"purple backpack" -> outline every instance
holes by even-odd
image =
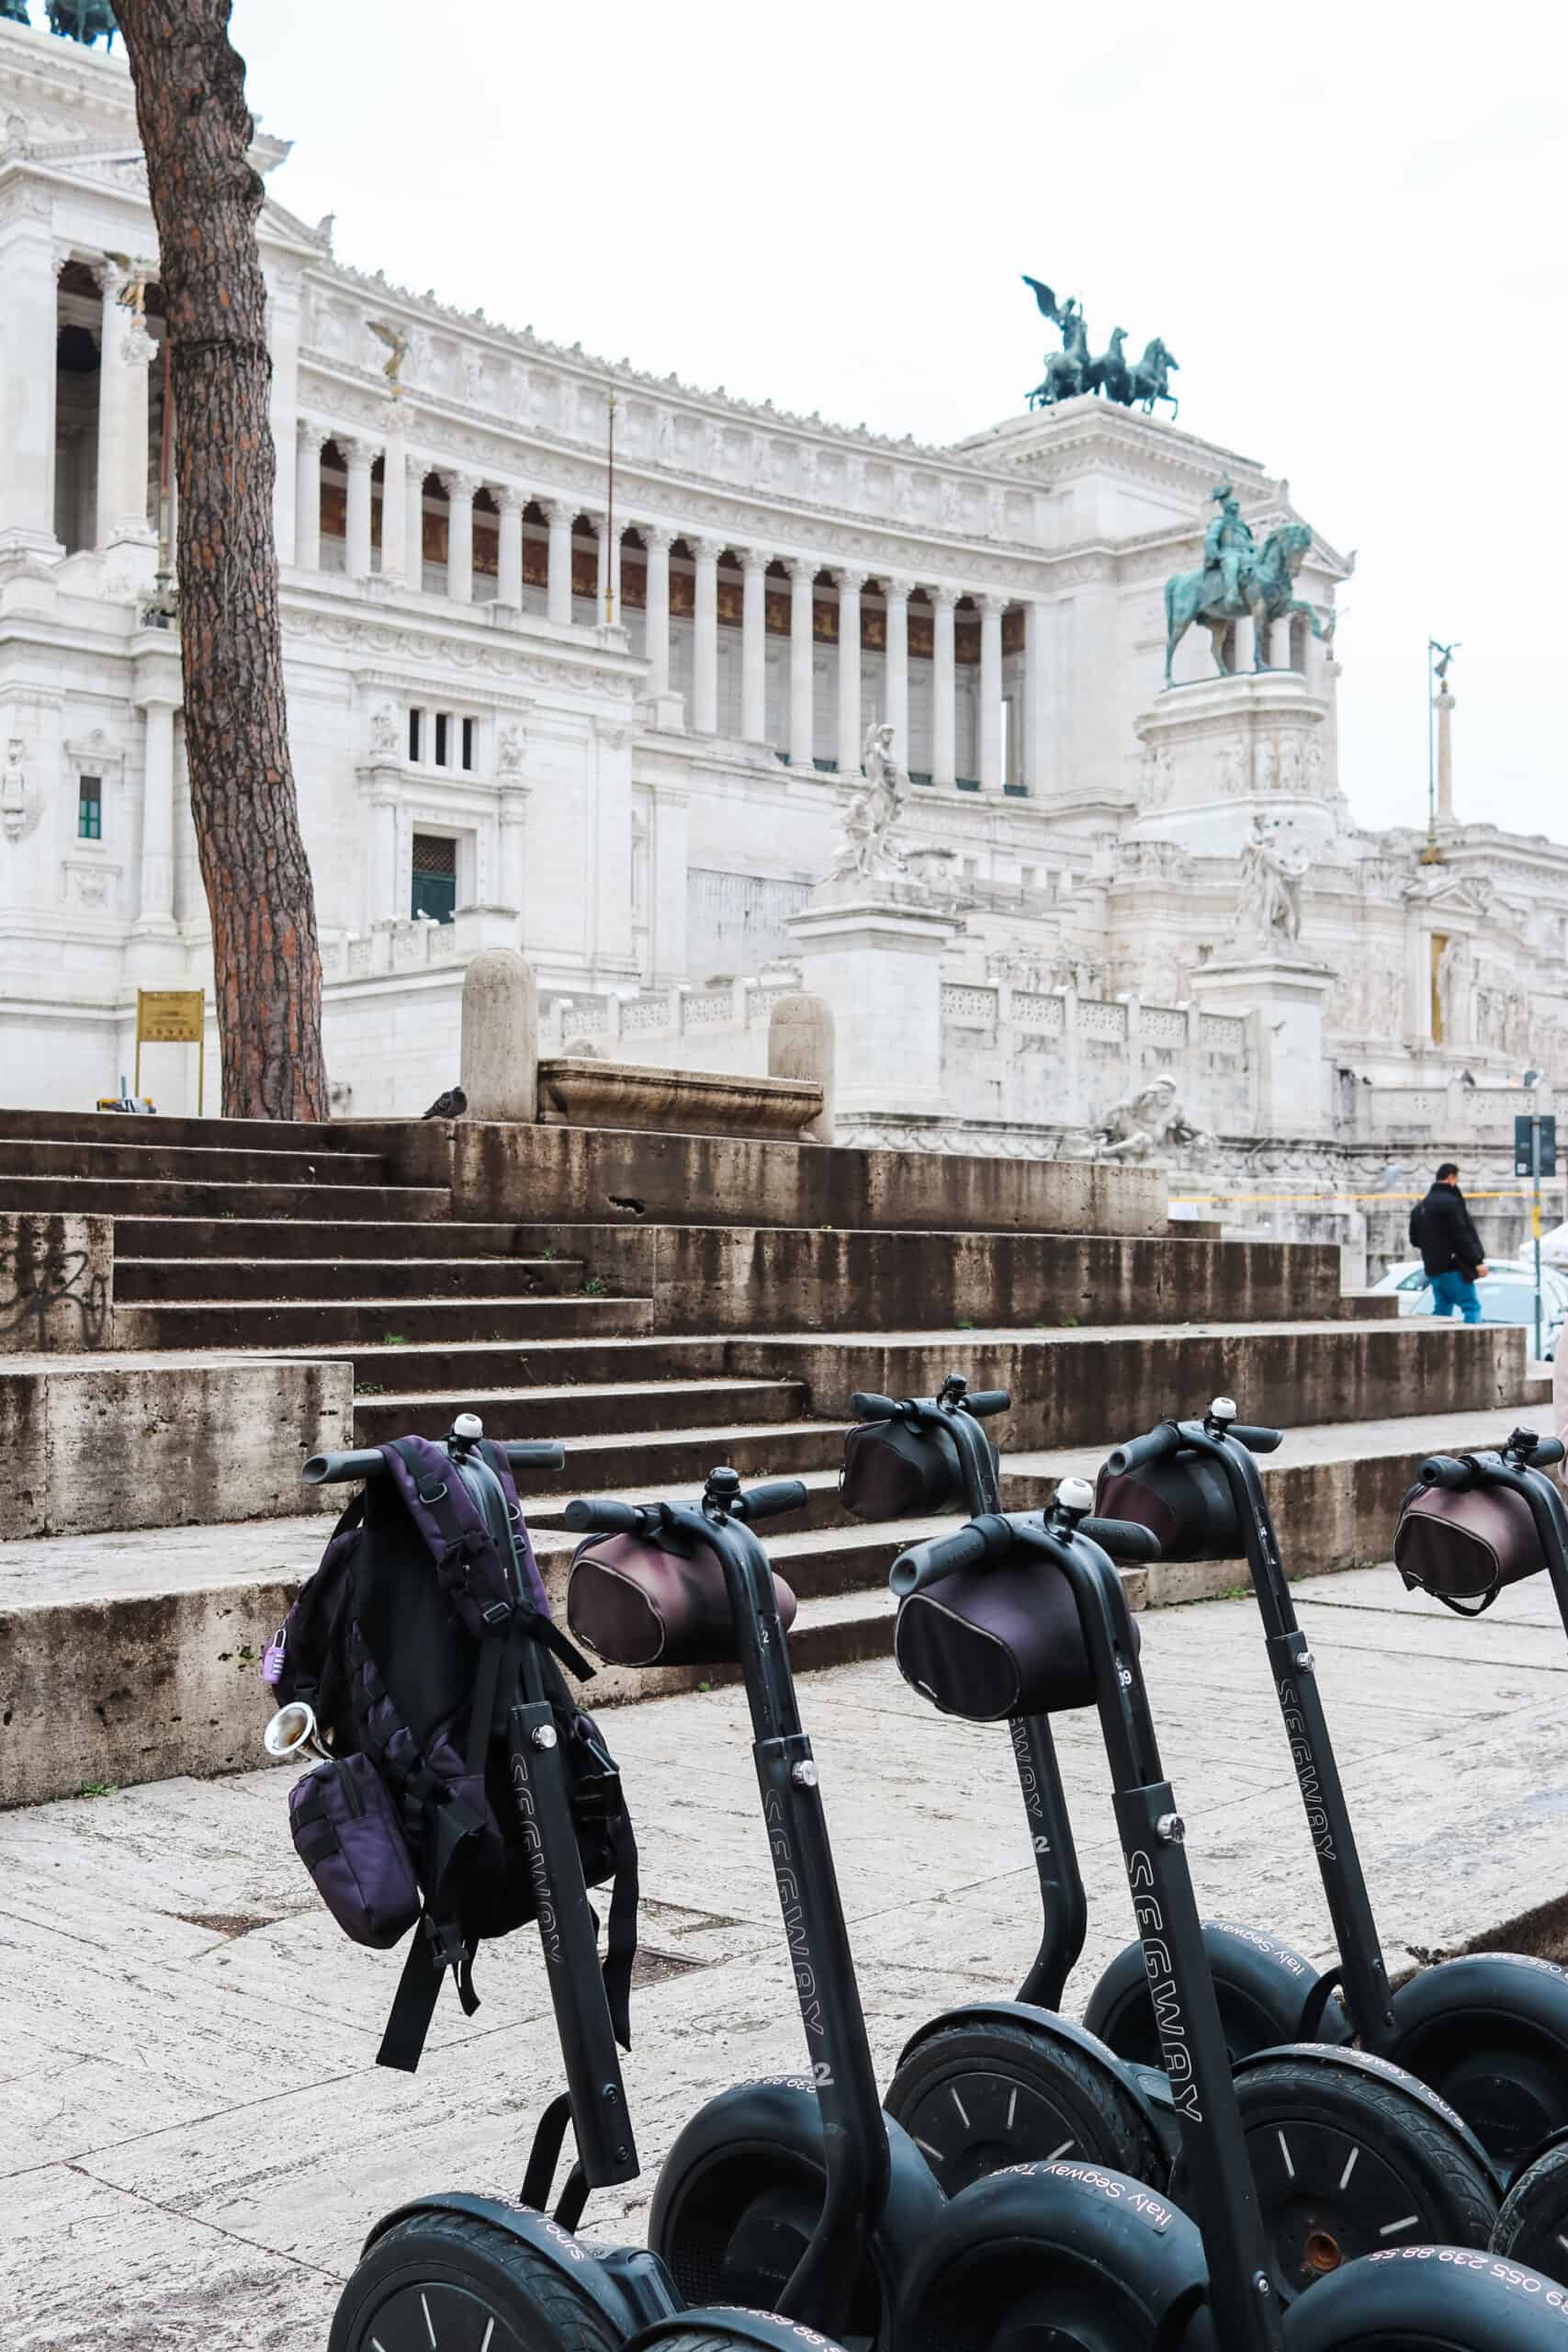
[[[444,1974],[450,1968],[466,2015],[478,2007],[471,1972],[477,1945],[535,1919],[536,1896],[524,1825],[513,1798],[505,1734],[511,1708],[520,1701],[523,1645],[535,1645],[571,1790],[573,1819],[586,1884],[613,1883],[603,1973],[616,2038],[629,2047],[628,1997],[636,1943],[637,1853],[615,1767],[592,1718],[574,1704],[557,1659],[585,1679],[592,1669],[552,1622],[504,1450],[481,1440],[478,1450],[501,1484],[513,1528],[515,1568],[506,1560],[445,1449],[423,1438],[401,1438],[380,1447],[389,1476],[371,1480],[340,1518],[319,1567],[301,1591],[263,1667],[279,1705],[307,1702],[330,1756],[295,1783],[289,1802],[294,1844],[329,1909],[354,1941],[386,1949],[416,1928],[378,2059],[411,2073],[417,2065]]]

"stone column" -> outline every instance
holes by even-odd
[[[345,535],[345,569],[348,578],[358,580],[367,577],[371,568],[371,469],[375,451],[364,439],[338,436],[338,447],[344,457],[347,477]]]
[[[525,835],[528,793],[527,787],[510,782],[503,785],[499,804],[499,849],[498,901],[503,907],[522,912],[525,884]]]
[[[1438,801],[1437,815],[1439,822],[1449,824],[1454,823],[1451,737],[1451,716],[1456,699],[1444,682],[1434,700],[1438,715],[1438,765],[1437,781]]]
[[[401,418],[395,411],[383,450],[383,473],[381,504],[380,576],[395,582],[404,577],[407,555],[408,462]]]
[[[407,462],[406,482],[404,571],[409,586],[415,591],[423,591],[424,564],[424,489],[427,469],[423,458],[411,458]]]
[[[641,531],[646,551],[645,650],[649,671],[649,695],[667,695],[670,687],[669,567],[671,533],[651,526],[643,526]]]
[[[794,559],[788,564],[792,584],[789,751],[791,765],[809,773],[813,770],[813,589],[817,566],[807,559]]]
[[[68,255],[55,248],[51,225],[52,199],[49,189],[22,181],[6,199],[13,211],[0,244],[0,548],[33,549],[50,556],[62,552],[54,529],[54,462],[59,275]]]
[[[572,527],[576,515],[566,500],[543,501],[548,525],[547,590],[547,618],[553,623],[569,625],[572,618]]]
[[[1006,598],[989,594],[981,597],[981,653],[979,688],[978,761],[979,781],[984,791],[998,792],[1003,785],[1001,707],[1002,694],[1002,616]]]
[[[321,458],[326,436],[318,426],[301,420],[298,434],[297,495],[295,538],[295,562],[300,569],[320,570],[321,541]]]
[[[1253,675],[1255,657],[1255,633],[1254,625],[1250,617],[1240,617],[1234,622],[1235,670],[1236,675]]]
[[[497,492],[500,513],[499,537],[498,603],[520,613],[523,602],[523,508],[525,502],[521,489],[507,484]]]
[[[717,693],[716,541],[707,538],[688,537],[695,565],[692,706],[690,719],[694,731],[710,734],[717,733]]]
[[[753,550],[743,551],[742,670],[742,706],[741,734],[750,741],[766,741],[765,600],[766,558]]]
[[[460,1035],[460,1085],[468,1099],[468,1117],[483,1121],[532,1124],[537,1114],[538,1022],[536,984],[532,970],[519,951],[491,946],[474,956],[464,976]]]
[[[263,266],[266,289],[265,335],[272,365],[269,406],[276,456],[274,514],[278,559],[283,565],[295,563],[298,439],[296,427],[299,401],[298,366],[300,272],[298,267],[274,263]]]
[[[931,592],[933,615],[932,737],[932,784],[952,788],[956,782],[955,614],[957,592],[939,586]]]
[[[1027,607],[1025,622],[1024,741],[1021,779],[1031,793],[1042,793],[1046,787],[1049,678],[1048,647],[1053,617],[1052,608],[1042,601],[1032,601]]]
[[[449,500],[446,594],[451,600],[466,604],[473,602],[472,534],[474,495],[479,484],[477,476],[453,470],[444,476]]]
[[[408,912],[407,906],[399,904],[398,883],[398,800],[393,777],[384,773],[377,776],[372,786],[370,847],[370,903],[367,912],[367,925],[392,921]]]
[[[860,774],[862,747],[861,590],[865,576],[849,569],[835,573],[839,593],[838,730],[837,755],[840,775],[852,775]]]
[[[130,281],[128,273],[110,263],[105,266],[103,281],[97,461],[97,546],[104,549],[129,540],[145,543],[152,537],[147,520],[150,391],[150,368],[156,347],[140,319],[118,299]]]
[[[897,758],[907,765],[909,757],[908,708],[908,610],[911,582],[888,577],[884,582],[886,605],[885,717],[894,729],[894,748]]]
[[[807,991],[827,1000],[837,1035],[837,1114],[873,1112],[939,1114],[943,1107],[942,1079],[941,957],[958,933],[957,923],[922,906],[879,898],[874,883],[848,888],[840,899],[820,889],[786,924],[799,944]]]
[[[147,630],[133,639],[132,701],[145,715],[141,831],[137,910],[131,929],[131,976],[142,982],[165,980],[183,962],[174,916],[175,887],[174,858],[176,763],[175,721],[183,694],[179,651],[170,631]]]

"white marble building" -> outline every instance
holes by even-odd
[[[1199,976],[1233,957],[1239,851],[1254,808],[1309,858],[1299,952],[1314,970],[1326,1057],[1297,1087],[1313,1125],[1349,1118],[1337,1065],[1388,1088],[1568,1070],[1568,851],[1478,826],[1444,826],[1445,864],[1421,865],[1422,836],[1358,832],[1337,790],[1334,664],[1301,620],[1274,627],[1268,673],[1215,683],[1201,631],[1182,647],[1176,688],[1161,695],[1164,580],[1196,560],[1214,483],[1229,475],[1258,535],[1293,518],[1286,482],[1172,424],[1088,400],[1010,421],[942,450],[848,431],[605,364],[337,265],[329,236],[268,198],[260,224],[274,368],[277,533],[291,742],[321,933],[333,1098],[356,1114],[416,1111],[455,1076],[459,973],[477,944],[519,943],[539,969],[552,1042],[615,1039],[624,1054],[759,1065],[771,988],[802,946],[790,922],[826,868],[868,720],[886,718],[913,780],[908,832],[953,921],[942,966],[953,1020],[942,1090],[951,1121],[1086,1118],[1137,1069],[1201,1063],[1200,1024],[1229,1041],[1209,1112],[1225,1125],[1275,1125],[1291,1108],[1260,1077],[1237,987]],[[183,776],[178,645],[153,583],[170,526],[157,252],[125,62],[0,21],[0,1101],[83,1106],[130,1073],[136,988],[194,986],[210,978],[209,932]],[[151,1048],[142,1083],[171,1110],[194,1099],[193,1055]],[[1314,537],[1297,593],[1326,611],[1348,564]],[[268,173],[288,151],[260,135],[254,159]],[[615,397],[614,510],[605,444]]]

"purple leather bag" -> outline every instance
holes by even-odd
[[[367,1754],[358,1752],[318,1765],[297,1782],[288,1794],[292,1840],[329,1909],[351,1939],[379,1950],[392,1947],[420,1917],[421,1901],[411,1856],[389,1793]]]

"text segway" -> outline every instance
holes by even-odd
[[[828,2335],[772,2314],[725,2308],[686,2309],[659,2256],[643,2248],[590,2245],[572,2232],[590,2190],[635,2177],[638,2168],[553,1712],[526,1644],[522,1663],[526,1700],[510,1711],[508,1738],[513,1794],[534,1836],[542,1937],[547,1938],[547,1973],[569,2088],[543,2117],[519,2202],[447,2192],[410,2202],[382,2219],[371,2233],[333,2312],[328,2352],[430,2352],[431,2346],[485,2346],[485,2352],[631,2352],[657,2344],[663,2352],[803,2352],[804,2345],[843,2352]],[[505,1491],[478,1449],[483,1432],[476,1416],[461,1415],[446,1444],[455,1476],[463,1479],[522,1591]],[[313,1484],[373,1476],[386,1466],[376,1453],[321,1458],[312,1464]],[[545,2210],[569,2112],[578,2153],[553,2215]],[[559,1466],[559,1447],[509,1445],[511,1463]]]
[[[1233,1401],[1220,1397],[1202,1421],[1168,1423],[1111,1453],[1100,1478],[1099,1507],[1145,1522],[1158,1534],[1167,1558],[1246,1558],[1266,1636],[1266,1647],[1340,1959],[1310,1990],[1298,2034],[1333,2029],[1336,1987],[1361,2049],[1418,2078],[1464,2118],[1504,2181],[1549,2132],[1568,2120],[1568,1975],[1525,1956],[1474,1954],[1426,1968],[1396,1992],[1391,1990],[1313,1656],[1299,1625],[1255,1454],[1275,1450],[1281,1432],[1237,1426]],[[1090,2019],[1112,2047],[1134,2052],[1147,2029],[1147,2007],[1131,1979],[1134,1953],[1114,1962],[1089,2008]]]
[[[899,2352],[996,2352],[1025,2341],[1081,2352],[1224,2346],[1226,2352],[1495,2352],[1561,2342],[1562,2315],[1548,2303],[1548,2281],[1470,2247],[1410,2247],[1410,2259],[1389,2267],[1372,2219],[1340,2250],[1337,2269],[1287,2310],[1271,2221],[1255,2182],[1240,2086],[1234,2083],[1184,1853],[1184,1826],[1162,1770],[1125,1592],[1107,1552],[1082,1532],[1093,1492],[1084,1480],[1066,1481],[1046,1517],[990,1514],[953,1535],[916,1545],[895,1564],[891,1582],[900,1600],[898,1663],[907,1679],[947,1713],[967,1715],[985,1674],[984,1647],[1002,1638],[1014,1645],[1043,1706],[1096,1704],[1111,1766],[1116,1816],[1181,2134],[1185,2174],[1208,2259],[1202,2299],[1179,2312],[1162,2301],[1156,2246],[1177,2207],[1101,2172],[1099,2192],[1122,2226],[1121,2266],[1030,2230],[1029,2188],[1087,2168],[1041,2164],[1004,2172],[964,2188],[943,2212],[900,2307]],[[987,1582],[1010,1580],[1011,1608],[985,1596]],[[1077,1624],[1069,1626],[1052,1588],[1069,1594]],[[1038,2336],[1008,2332],[1026,2313]],[[1038,1589],[1032,1620],[1022,1597],[1030,1581]]]

